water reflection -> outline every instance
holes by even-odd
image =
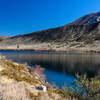
[[[86,73],[90,76],[92,76],[96,74],[100,74],[100,54],[62,54],[48,53],[44,53],[29,51],[9,51],[9,54],[8,51],[0,51],[1,52],[5,55],[6,55],[8,59],[11,59],[18,62],[23,62],[23,63],[27,62],[29,64],[33,66],[33,65],[38,64],[44,67],[49,70],[54,70],[52,71],[60,72],[64,74],[68,74],[73,75],[77,72],[82,73],[80,74],[85,73]]]

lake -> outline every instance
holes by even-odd
[[[24,51],[8,50],[0,50],[0,54],[1,52],[6,58],[19,63],[26,63],[31,66],[29,67],[33,67],[37,64],[42,66],[41,67],[45,68],[45,70],[44,72],[47,78],[48,82],[52,83],[50,84],[55,84],[59,87],[63,86],[64,84],[65,83],[70,86],[71,86],[71,84],[75,79],[75,73],[77,73],[77,72],[81,74],[87,73],[86,74],[90,77],[91,77],[95,75],[100,75],[100,54],[90,54],[82,53],[84,54],[78,53],[59,53],[51,52],[53,53],[47,52],[42,52],[28,51]]]

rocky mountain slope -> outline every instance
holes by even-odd
[[[100,21],[100,17],[98,16],[100,16],[100,12],[96,12],[98,13],[92,13],[84,16],[78,19],[71,23],[69,24],[74,25],[78,25],[87,24],[94,23],[98,21]]]
[[[99,48],[97,44],[100,39],[100,12],[96,13],[94,13],[86,15],[73,22],[61,27],[50,29],[42,31],[35,32],[28,34],[22,35],[11,37],[5,40],[0,43],[0,47],[1,49],[3,48],[8,49],[6,48],[12,49],[16,48],[25,49],[35,49],[39,50],[42,49],[46,50],[44,49],[50,50],[48,49],[61,50],[65,50],[69,48],[69,47],[78,48],[91,48],[91,45],[94,49],[94,47]]]

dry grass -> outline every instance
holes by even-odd
[[[11,61],[7,60],[0,55],[0,100],[67,100],[69,99],[65,99],[59,95],[57,90],[53,89],[51,85],[48,83],[42,82],[44,81],[41,81],[46,79],[46,77],[43,73],[44,69],[42,68],[38,65],[36,65],[36,67],[31,69],[30,67],[25,64],[24,65],[22,64],[18,64]],[[47,92],[44,92],[40,90],[38,90],[34,87],[37,85],[43,85],[47,87]]]
[[[0,64],[3,68],[3,70],[1,70],[0,75],[3,76],[7,76],[9,78],[16,80],[17,82],[24,81],[31,84],[35,84],[40,83],[38,84],[43,84],[43,83],[40,79],[36,79],[34,76],[32,71],[31,68],[25,65],[21,64],[14,63],[10,61],[3,58],[0,60]]]
[[[2,79],[0,83],[0,88],[2,95],[2,100],[35,100],[33,98],[37,96],[38,96],[38,92],[40,92],[36,90],[35,87],[25,82],[18,82],[14,81],[10,83],[2,83]],[[34,96],[34,97],[31,97],[29,94],[30,91]]]

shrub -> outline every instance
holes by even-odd
[[[62,87],[62,88],[59,93],[64,97],[66,97],[70,96],[72,98],[77,98],[79,100],[100,100],[100,78],[99,77],[87,78],[87,76],[85,75],[81,76],[83,75],[80,75],[76,74],[76,79],[73,83],[73,88],[70,88],[67,86]]]
[[[33,69],[32,67],[33,75],[36,76],[42,80],[46,80],[46,77],[44,73],[42,72],[44,72],[44,68],[40,67],[40,65],[35,65],[35,67]]]
[[[0,37],[0,42],[4,40],[4,38]]]

